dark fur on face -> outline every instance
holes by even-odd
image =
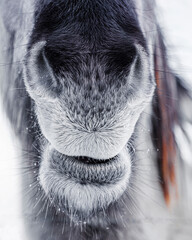
[[[21,143],[24,154],[21,165],[28,171],[23,177],[23,188],[28,190],[23,198],[24,212],[29,235],[38,240],[85,239],[150,239],[151,227],[146,226],[146,221],[142,221],[138,211],[141,207],[147,219],[151,218],[150,210],[157,214],[168,214],[166,206],[160,209],[142,196],[147,195],[164,205],[163,192],[166,203],[170,202],[173,189],[177,187],[175,164],[181,153],[174,130],[177,126],[183,131],[184,122],[189,120],[186,113],[182,111],[185,100],[191,101],[188,91],[181,80],[172,73],[168,65],[163,38],[155,18],[153,0],[140,1],[96,0],[37,0],[29,2],[25,0],[18,0],[13,3],[4,1],[0,5],[3,22],[1,42],[8,50],[2,53],[3,61],[11,63],[2,67],[2,91],[6,112]],[[145,183],[151,184],[164,191],[154,192]],[[169,235],[161,224],[155,230],[158,235],[162,230]],[[146,167],[149,175],[147,181],[144,167]],[[26,10],[31,13],[24,16]],[[150,173],[149,164],[152,169]]]

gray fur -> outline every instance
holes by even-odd
[[[22,166],[30,171],[23,178],[23,189],[27,189],[27,193],[23,197],[23,212],[29,239],[37,240],[86,239],[124,240],[145,239],[176,239],[177,232],[172,225],[177,225],[182,237],[177,239],[190,239],[188,232],[183,226],[182,219],[192,219],[188,211],[191,207],[183,206],[190,196],[184,196],[169,210],[165,204],[160,184],[156,160],[159,149],[156,150],[152,135],[152,125],[153,105],[156,98],[154,64],[154,54],[158,28],[154,14],[155,5],[153,0],[140,1],[94,1],[58,1],[58,4],[66,4],[60,13],[62,17],[66,10],[65,19],[49,35],[43,27],[41,34],[45,37],[41,39],[37,30],[41,23],[41,15],[46,9],[51,12],[51,6],[57,8],[50,0],[33,1],[21,0],[9,1],[1,0],[0,7],[0,24],[1,33],[0,38],[2,58],[4,62],[0,65],[2,84],[1,89],[6,112],[22,145],[22,150],[28,153],[22,159]],[[116,18],[117,12],[122,20],[130,13],[130,24],[135,20],[141,32],[134,35],[126,36],[135,50],[131,51],[124,42],[125,38]],[[123,61],[121,66],[111,63],[111,48],[115,46],[121,52],[121,44],[134,55],[125,69]],[[179,104],[183,126],[190,125],[192,116],[183,110],[187,100],[191,103],[190,97],[178,86],[181,92]],[[82,21],[78,21],[70,15],[73,10],[79,13],[79,8],[86,19],[87,12],[93,16],[85,21],[77,14]],[[182,163],[179,159],[177,167],[180,180],[184,174],[179,170]],[[182,128],[178,125],[175,131],[178,137],[183,133]],[[187,169],[186,178],[188,184],[191,180],[191,170]],[[52,49],[59,54],[52,60]],[[88,23],[90,32],[83,32]],[[179,188],[179,193],[182,193],[182,179]],[[106,15],[97,16],[102,10]],[[146,12],[149,8],[148,17],[146,22]],[[100,11],[94,13],[99,5]],[[80,156],[85,156],[86,162]],[[139,41],[142,35],[144,40]],[[69,41],[74,41],[72,46]]]

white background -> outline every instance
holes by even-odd
[[[19,188],[20,185],[18,175],[19,177],[18,168],[18,157],[16,154],[17,146],[15,138],[10,132],[10,127],[2,112],[2,109],[0,105],[0,240],[26,240],[23,234],[21,215],[19,211],[20,207],[20,201],[21,191]],[[169,55],[171,59],[171,64],[177,72],[184,76],[187,80],[192,82],[192,26],[192,0],[158,0],[159,9],[158,14],[161,24],[162,29],[166,38],[167,45],[169,49]]]

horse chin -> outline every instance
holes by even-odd
[[[109,159],[97,160],[92,158],[82,157],[73,157],[62,154],[54,149],[49,143],[43,150],[42,160],[39,172],[40,183],[46,195],[50,200],[53,205],[59,212],[61,211],[69,214],[73,218],[78,215],[82,216],[85,218],[89,217],[94,213],[105,210],[109,207],[109,205],[117,201],[123,194],[126,190],[128,185],[131,172],[131,158],[126,145],[119,154]]]

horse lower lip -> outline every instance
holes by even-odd
[[[127,188],[131,171],[131,166],[130,155],[126,147],[115,157],[103,163],[88,163],[81,161],[81,157],[73,157],[64,155],[58,152],[49,144],[44,149],[39,173],[40,183],[45,192],[48,197],[54,196],[59,202],[59,206],[65,208],[65,204],[69,205],[77,211],[88,213],[94,210],[107,207],[111,203],[120,198]],[[58,203],[56,200],[56,206]],[[85,203],[86,198],[86,205]]]
[[[130,163],[129,154],[125,147],[120,153],[112,158],[106,159],[96,159],[85,157],[80,157],[82,156],[76,157],[68,156],[61,153],[56,150],[50,145],[47,148],[45,156],[43,160],[43,166],[47,162],[49,169],[51,169],[57,173],[62,177],[67,176],[72,179],[78,182],[91,183],[112,183],[117,181],[123,177],[126,171],[130,173]]]

